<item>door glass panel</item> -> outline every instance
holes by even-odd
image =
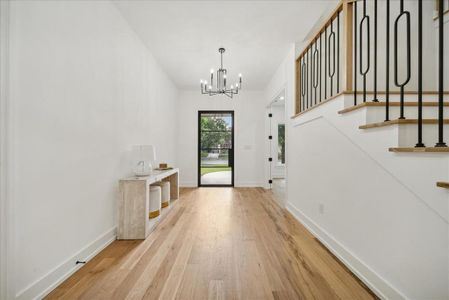
[[[233,116],[232,112],[200,112],[199,119],[200,124],[199,149],[200,164],[199,165],[199,185],[227,185],[229,186],[233,184]]]

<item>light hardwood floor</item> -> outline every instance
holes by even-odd
[[[374,299],[374,295],[365,287],[300,224],[287,212],[274,203],[271,192],[258,188],[201,188],[182,190],[177,204],[163,222],[143,241],[116,241],[108,247],[48,295],[48,299],[253,299]]]

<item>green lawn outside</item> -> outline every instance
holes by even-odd
[[[211,166],[202,166],[201,169],[201,176],[209,173],[225,171],[231,171],[231,167],[229,167],[226,165],[215,165]]]

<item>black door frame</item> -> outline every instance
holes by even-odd
[[[234,187],[234,171],[235,167],[234,150],[234,138],[235,118],[233,110],[198,110],[198,121],[197,125],[198,127],[198,134],[197,165],[198,183],[198,187]],[[230,114],[232,118],[232,127],[231,134],[232,138],[231,139],[232,145],[229,151],[229,155],[231,162],[232,175],[231,176],[231,184],[201,184],[201,124],[201,115],[204,114],[214,114],[214,113],[218,114],[222,113],[223,114]]]

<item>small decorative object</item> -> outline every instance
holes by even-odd
[[[133,170],[136,176],[147,176],[151,175],[156,158],[155,148],[151,145],[135,145],[132,150],[133,154]]]
[[[214,85],[214,71],[212,68],[210,71],[210,84],[206,81],[200,80],[201,88],[201,94],[207,94],[210,96],[221,94],[228,96],[229,98],[233,98],[233,95],[237,94],[242,87],[242,74],[239,74],[239,81],[235,83],[235,85],[231,84],[230,87],[227,83],[227,69],[223,69],[223,53],[225,52],[225,48],[219,48],[219,52],[221,56],[221,65],[217,72],[216,77],[216,82]]]
[[[164,170],[169,170],[173,169],[173,167],[169,167],[167,163],[160,163],[158,168],[155,170],[166,171]]]

